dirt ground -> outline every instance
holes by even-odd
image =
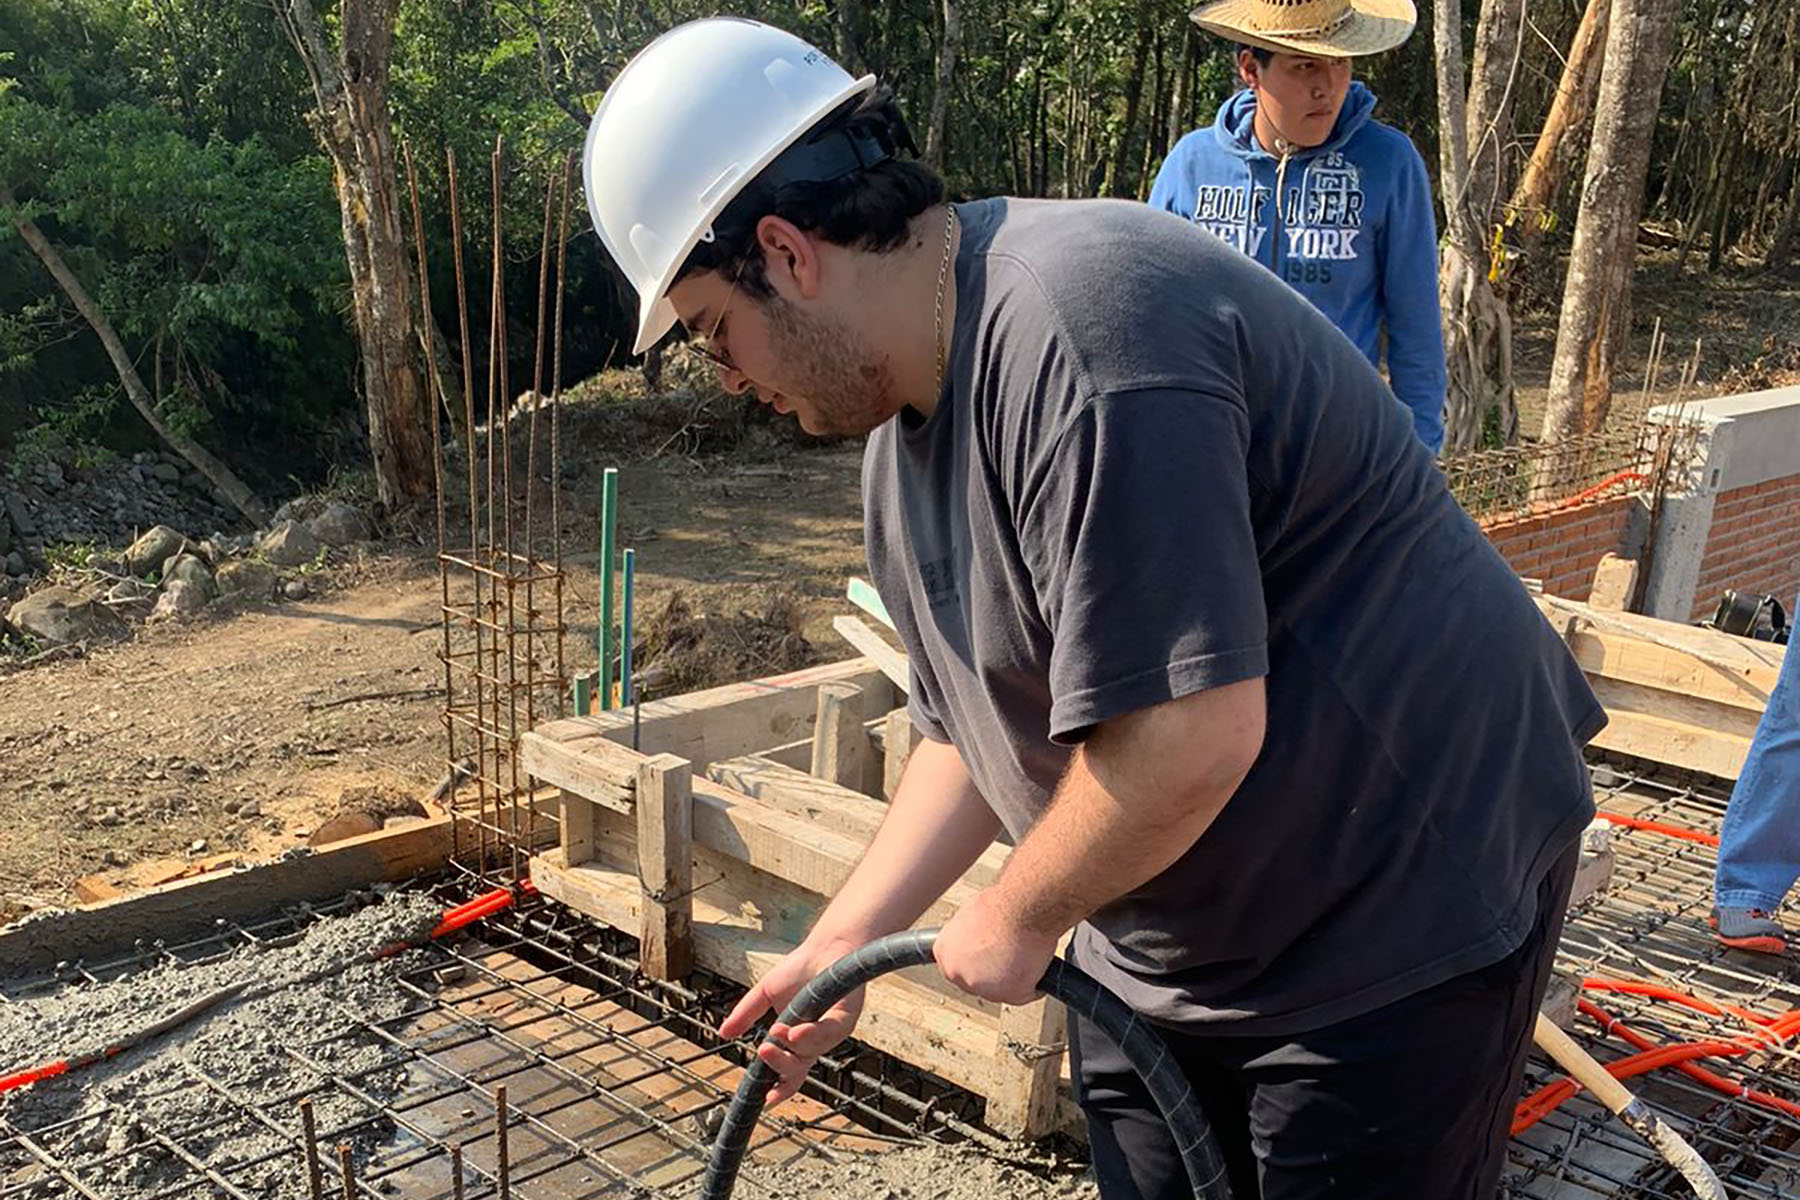
[[[0,828],[0,919],[75,902],[74,883],[85,876],[125,889],[167,878],[186,864],[230,854],[262,855],[300,844],[340,809],[370,805],[398,813],[429,794],[448,769],[440,717],[439,588],[434,556],[413,539],[398,538],[360,551],[314,578],[316,598],[137,630],[136,639],[77,658],[0,673]],[[789,437],[763,436],[742,440],[728,454],[689,445],[646,457],[663,440],[585,438],[571,429],[562,490],[570,669],[591,669],[598,612],[598,504],[603,466],[620,466],[620,542],[638,549],[639,609],[654,642],[660,618],[677,618],[676,644],[660,665],[669,690],[784,670],[848,651],[829,630],[848,576],[863,573],[858,493],[859,445],[796,448]]]

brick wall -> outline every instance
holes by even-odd
[[[1692,602],[1691,619],[1711,615],[1723,590],[1731,587],[1741,592],[1775,595],[1784,607],[1791,605],[1800,587],[1800,474],[1790,474],[1719,492],[1715,500]]]
[[[1542,515],[1483,521],[1483,531],[1519,576],[1543,580],[1545,592],[1568,599],[1585,600],[1591,589],[1594,572],[1601,557],[1608,552],[1630,554],[1631,514],[1637,501],[1629,496],[1622,496]]]

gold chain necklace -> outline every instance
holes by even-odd
[[[946,364],[947,348],[944,333],[944,308],[948,271],[951,261],[951,251],[956,221],[956,212],[953,204],[947,204],[947,213],[944,234],[944,245],[937,284],[935,324],[936,336],[936,386],[933,396],[933,405],[941,395]]]

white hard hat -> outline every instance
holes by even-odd
[[[750,181],[824,117],[877,84],[873,75],[856,80],[814,46],[777,28],[740,18],[712,18],[684,24],[660,36],[632,59],[607,91],[592,119],[584,150],[583,175],[591,218],[604,245],[639,294],[639,316],[634,355],[654,345],[678,319],[665,294],[695,244],[713,237],[712,221]]]

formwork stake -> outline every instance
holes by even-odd
[[[352,1170],[351,1155],[351,1146],[347,1143],[339,1143],[337,1147],[341,1169],[343,1193],[343,1200],[356,1200],[355,1183]]]
[[[305,1160],[308,1178],[309,1200],[324,1200],[322,1170],[318,1152],[317,1133],[312,1104],[309,1099],[303,1099],[298,1103],[305,1140]]]
[[[508,1131],[507,1091],[505,1085],[499,1085],[495,1091],[496,1114],[498,1185],[500,1200],[510,1200],[510,1165]]]

